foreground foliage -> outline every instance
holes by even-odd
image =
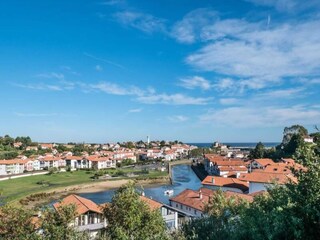
[[[106,236],[111,239],[160,239],[167,239],[166,232],[165,233],[166,227],[163,218],[158,210],[151,210],[140,198],[134,187],[134,184],[131,182],[118,189],[116,193],[113,197],[111,204],[105,207],[104,213],[108,223],[106,230]]]
[[[302,144],[296,150],[295,157],[297,161],[302,163],[308,168],[307,172],[300,171],[295,173],[299,181],[298,184],[289,183],[285,186],[277,186],[268,190],[268,194],[261,195],[256,197],[253,203],[249,204],[239,204],[236,206],[231,204],[221,195],[217,196],[221,199],[216,199],[215,204],[208,204],[207,209],[208,216],[201,219],[196,219],[183,226],[182,232],[184,232],[186,239],[285,239],[319,239],[320,232],[320,157],[316,151],[318,145]]]

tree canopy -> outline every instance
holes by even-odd
[[[164,221],[159,211],[150,209],[140,198],[135,189],[134,184],[131,182],[118,189],[112,199],[112,203],[103,210],[108,223],[106,230],[106,235],[112,239],[138,239],[167,239],[166,232],[165,233],[166,227]]]

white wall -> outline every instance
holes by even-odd
[[[191,207],[175,202],[171,200],[170,201],[170,205],[175,208],[179,209],[179,210],[195,217],[202,217],[202,214],[203,212],[197,209],[195,209]]]

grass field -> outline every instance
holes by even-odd
[[[6,199],[8,201],[19,199],[30,194],[38,192],[46,191],[57,188],[80,184],[94,182],[91,178],[93,174],[92,172],[82,171],[77,171],[73,172],[68,172],[49,175],[42,175],[26,177],[8,180],[2,181],[0,183],[0,190],[2,193],[1,197]],[[44,185],[36,183],[42,181],[49,183]]]
[[[31,194],[53,190],[57,188],[64,187],[81,184],[90,183],[100,180],[94,180],[91,178],[94,174],[94,171],[75,171],[73,172],[68,172],[60,173],[49,175],[44,175],[32,176],[14,179],[2,181],[0,183],[0,191],[2,194],[1,198],[8,202],[21,199],[26,196]],[[137,178],[153,178],[162,177],[168,175],[167,172],[151,171],[147,174],[144,174]],[[136,172],[128,169],[124,169],[124,173],[132,172]],[[117,170],[110,170],[111,174]],[[39,184],[39,182],[43,182],[45,184]],[[126,178],[125,176],[120,178]]]

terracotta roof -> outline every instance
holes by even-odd
[[[219,170],[222,171],[246,171],[248,170],[247,167],[243,166],[218,166]]]
[[[244,192],[248,191],[249,189],[249,184],[236,178],[231,178],[212,176],[207,176],[202,182],[203,185],[207,185],[221,187],[226,187],[239,189]]]
[[[207,204],[209,200],[209,197],[213,196],[216,192],[217,191],[206,188],[200,188],[199,190],[195,190],[187,189],[182,192],[178,195],[170,199],[170,201],[178,202],[178,203],[191,207],[200,211],[203,211],[205,204]],[[238,199],[243,199],[249,201],[253,201],[253,197],[245,194],[237,193],[229,191],[224,191],[224,195],[228,198],[234,197]],[[201,190],[202,198],[200,198],[200,197],[200,192]]]
[[[261,171],[255,171],[250,173],[244,174],[240,174],[239,178],[237,179],[249,182],[266,183],[271,183],[275,182],[279,184],[285,184],[289,182],[289,179],[294,182],[295,182],[296,184],[297,180],[292,174],[276,173],[272,173]]]
[[[0,165],[4,165],[17,164],[24,164],[30,161],[30,159],[23,160],[19,159],[12,159],[8,160],[0,160]]]
[[[219,166],[245,166],[245,162],[241,160],[233,160],[229,159],[227,160],[211,161],[210,159],[210,161]]]
[[[275,164],[275,163],[272,159],[266,158],[262,158],[260,159],[254,159],[254,161],[255,161],[261,165],[265,167],[265,166]]]
[[[81,156],[68,156],[67,155],[66,160],[81,160],[85,157]]]
[[[80,215],[89,211],[97,212],[98,213],[102,213],[102,212],[99,206],[95,203],[90,200],[79,196],[74,194],[73,194],[71,195],[70,195],[65,198],[60,202],[53,204],[54,208],[58,211],[60,206],[65,206],[71,204],[75,204],[77,214]]]
[[[162,207],[163,205],[163,204],[154,200],[144,196],[140,196],[140,200],[144,201],[150,208],[152,210],[158,209]]]
[[[46,156],[43,158],[39,160],[44,161],[56,161],[63,160],[61,158],[57,157],[50,156]]]

